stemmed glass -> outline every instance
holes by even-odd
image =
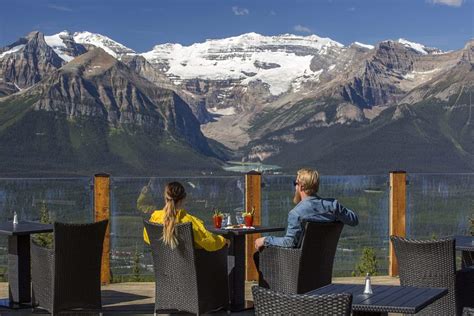
[[[238,225],[242,225],[244,220],[243,219],[243,214],[240,210],[238,213],[237,211],[235,217]]]

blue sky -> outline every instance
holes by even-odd
[[[33,30],[38,30],[48,34],[53,34],[63,30],[78,31],[85,30],[106,35],[139,52],[150,50],[156,44],[169,42],[186,44],[203,41],[208,38],[222,38],[249,32],[255,32],[266,35],[289,33],[304,35],[314,34],[331,38],[344,44],[348,44],[355,41],[372,44],[382,40],[402,38],[447,50],[462,48],[467,40],[474,37],[474,0],[256,0],[239,1],[235,0],[0,0],[0,47],[7,45]]]

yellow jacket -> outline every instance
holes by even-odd
[[[196,249],[203,249],[207,251],[217,251],[225,246],[225,238],[219,235],[214,234],[208,231],[205,227],[203,222],[199,219],[193,216],[188,214],[185,210],[179,210],[177,215],[178,223],[185,223],[189,222],[192,223],[193,234],[195,246]],[[157,210],[153,212],[149,221],[153,223],[163,224],[164,215],[165,215],[163,210]],[[149,244],[148,234],[144,228],[143,237],[145,242]]]

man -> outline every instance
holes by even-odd
[[[256,239],[254,245],[256,250],[260,250],[263,246],[274,246],[292,248],[297,247],[303,233],[302,221],[331,222],[338,221],[351,226],[356,226],[358,223],[358,217],[354,212],[338,203],[337,199],[327,199],[318,197],[316,194],[319,188],[319,175],[317,171],[309,169],[300,169],[297,173],[296,181],[294,181],[295,189],[295,193],[293,201],[296,205],[289,213],[288,218],[288,226],[284,237],[267,236]],[[259,256],[257,251],[256,256]]]

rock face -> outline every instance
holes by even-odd
[[[0,100],[3,116],[0,120],[0,156],[3,162],[7,162],[19,172],[39,172],[34,167],[41,163],[45,172],[56,172],[60,164],[65,168],[76,168],[78,173],[91,172],[98,168],[119,174],[171,174],[180,168],[189,172],[218,168],[220,154],[216,154],[200,130],[200,125],[186,102],[172,91],[157,86],[139,75],[100,48],[95,48],[77,57],[30,88]],[[13,152],[13,143],[22,144]],[[60,172],[71,173],[71,169]]]
[[[173,92],[156,86],[141,77],[119,61],[100,48],[96,48],[78,57],[51,75],[25,94],[28,95],[39,95],[39,100],[33,104],[36,110],[52,111],[65,114],[67,117],[90,116],[107,121],[110,125],[116,127],[127,124],[131,124],[169,134],[175,137],[181,137],[192,146],[205,154],[212,154],[205,138],[200,131],[198,122],[187,104],[177,95]]]
[[[286,122],[275,129],[268,128],[247,146],[249,160],[263,160],[268,163],[282,165],[291,170],[301,165],[309,165],[316,166],[326,173],[364,173],[366,169],[379,174],[391,169],[402,169],[414,172],[472,172],[474,168],[474,128],[472,116],[472,95],[474,91],[474,71],[472,59],[473,42],[469,41],[462,50],[448,54],[436,55],[423,54],[415,55],[409,63],[404,64],[390,58],[385,59],[384,64],[392,66],[394,79],[398,73],[400,80],[387,81],[400,91],[400,96],[369,120],[366,107],[362,112],[354,105],[337,101],[333,98],[301,101],[288,108],[275,112],[273,118],[265,114],[256,125],[273,126],[279,122]],[[293,114],[297,108],[297,113],[305,113],[300,115]],[[372,110],[379,108],[373,105]]]
[[[346,78],[340,88],[340,94],[345,100],[357,105],[362,108],[370,108],[374,106],[391,105],[398,103],[410,90],[427,81],[438,72],[445,71],[454,65],[458,59],[458,53],[446,54],[440,54],[438,50],[425,48],[427,51],[416,46],[417,50],[413,49],[412,46],[407,46],[407,41],[401,40],[403,43],[391,41],[380,42],[371,53],[366,56],[364,62],[356,65]]]
[[[39,32],[31,32],[27,37],[22,38],[16,42],[0,50],[0,92],[5,95],[12,93],[12,85],[16,88],[15,91],[27,88],[38,82],[51,72],[59,68],[65,63],[45,41],[43,34]]]

